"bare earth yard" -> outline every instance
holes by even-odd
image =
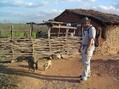
[[[0,73],[5,75],[8,74],[15,77],[14,78],[13,83],[15,82],[17,89],[119,89],[119,55],[115,55],[117,56],[107,56],[100,58],[95,58],[97,57],[93,58],[98,60],[92,60],[91,65],[92,70],[92,74],[91,78],[87,81],[85,81],[81,82],[79,76],[81,72],[82,68],[82,64],[81,63],[80,58],[77,57],[68,59],[58,60],[52,60],[53,64],[52,68],[48,69],[47,71],[43,71],[40,69],[37,71],[33,73],[32,72],[28,72],[27,63],[25,62],[9,64],[4,64],[0,66]],[[1,89],[9,89],[11,88],[6,88],[7,86],[6,87],[1,87]],[[0,82],[1,84],[1,80]],[[6,83],[5,81],[4,83]],[[4,86],[4,84],[2,85]],[[14,87],[13,89],[15,89]],[[40,63],[39,64],[40,66]]]

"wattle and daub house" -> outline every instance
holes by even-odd
[[[62,22],[67,23],[71,23],[71,25],[76,27],[79,26],[78,29],[79,32],[81,32],[81,28],[80,26],[82,25],[80,25],[82,21],[82,18],[87,17],[89,17],[91,20],[92,25],[97,29],[97,32],[100,28],[100,45],[97,49],[97,54],[103,54],[101,55],[105,54],[103,55],[110,54],[115,54],[119,53],[119,16],[114,14],[103,13],[98,11],[91,10],[77,9],[66,9],[65,11],[55,18],[54,17],[54,21]]]

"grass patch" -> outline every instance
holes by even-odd
[[[0,37],[2,38],[6,38],[11,37],[11,27],[12,25],[13,32],[12,36],[15,38],[28,38],[30,34],[29,35],[30,25],[24,24],[0,24]],[[48,26],[41,25],[39,26],[37,25],[32,26],[34,27],[32,34],[32,38],[36,38],[36,36],[37,32],[42,31],[43,33],[47,33],[48,28],[46,27]]]
[[[36,34],[38,34],[36,32],[32,32],[32,38],[36,39],[34,38],[36,38]]]

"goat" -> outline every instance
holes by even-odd
[[[29,56],[27,57],[26,57],[28,64],[29,71],[36,72],[34,71],[38,69],[38,59],[35,63],[34,58],[33,56]]]

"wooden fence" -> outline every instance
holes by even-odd
[[[13,60],[21,56],[33,55],[37,61],[38,58],[42,58],[44,56],[59,52],[63,54],[72,55],[76,54],[77,52],[78,54],[78,49],[80,44],[80,40],[79,37],[74,37],[76,36],[72,37],[67,35],[68,36],[62,37],[64,36],[58,37],[42,38],[36,39],[32,38],[32,31],[30,27],[29,30],[25,31],[19,31],[21,30],[14,31],[12,26],[11,25],[10,32],[10,36],[7,38],[0,38],[0,47],[1,45],[0,50],[1,50],[0,55],[1,59],[9,60]],[[24,34],[24,38],[15,38],[14,33],[15,32],[23,32]]]

